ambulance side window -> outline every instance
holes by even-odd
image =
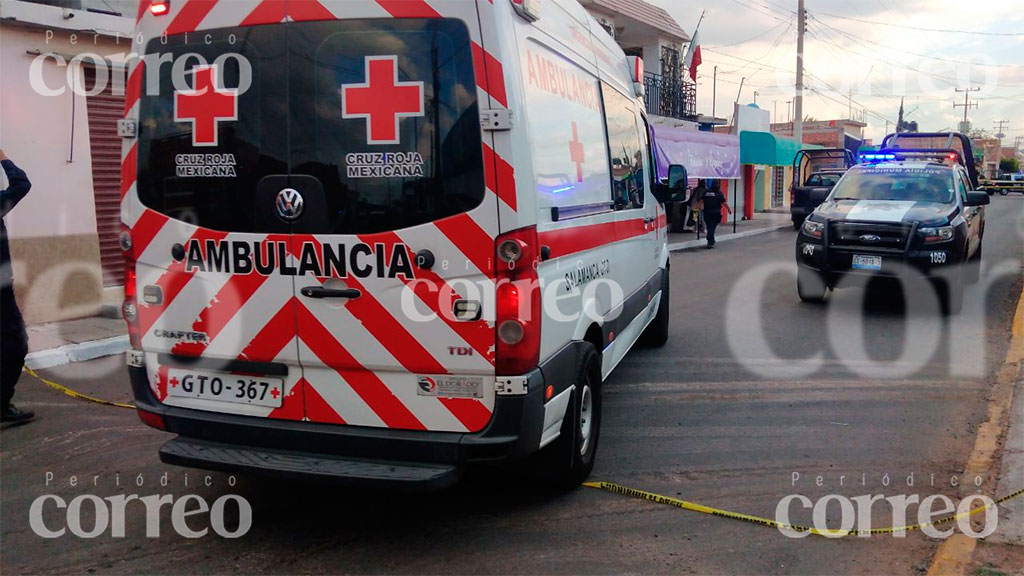
[[[612,199],[616,210],[637,209],[644,207],[644,152],[640,142],[638,117],[632,102],[607,84],[602,84],[602,90],[609,148],[609,159],[611,175]]]

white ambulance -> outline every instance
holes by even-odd
[[[130,70],[124,135],[122,243],[127,259],[125,312],[132,345],[127,357],[139,415],[146,424],[178,435],[159,450],[163,462],[203,468],[406,487],[447,487],[472,462],[533,462],[555,485],[576,486],[593,468],[601,421],[601,383],[641,337],[658,346],[667,340],[669,279],[666,226],[641,99],[643,66],[626,56],[575,0],[142,0],[136,34],[140,57]]]

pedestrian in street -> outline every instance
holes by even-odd
[[[722,221],[722,209],[724,208],[730,215],[732,212],[728,205],[727,200],[721,190],[720,182],[715,180],[710,187],[704,192],[703,199],[703,216],[707,230],[707,245],[708,249],[713,249],[716,245],[716,241],[715,234],[717,227]]]
[[[17,167],[0,148],[0,163],[8,179],[9,187],[0,192],[0,403],[0,422],[7,424],[26,423],[34,417],[34,412],[19,409],[12,403],[15,387],[20,376],[28,349],[28,338],[24,322],[16,301],[13,288],[13,277],[6,225],[4,221],[7,215],[29,192],[31,185],[24,171]]]
[[[689,207],[688,214],[689,219],[687,225],[699,229],[700,224],[698,215],[702,208],[702,204],[704,195],[707,190],[704,179],[699,179],[696,187],[691,193],[688,206]]]

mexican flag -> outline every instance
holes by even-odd
[[[684,63],[685,67],[689,70],[689,75],[695,83],[697,79],[698,68],[702,62],[700,36],[698,30],[692,38]]]

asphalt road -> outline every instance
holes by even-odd
[[[17,401],[41,415],[32,425],[4,430],[0,436],[0,565],[4,573],[574,573],[922,573],[938,543],[914,532],[905,538],[788,539],[774,529],[667,507],[589,489],[556,496],[534,489],[525,478],[499,470],[473,470],[457,489],[433,495],[383,494],[240,478],[232,488],[226,475],[207,473],[161,465],[155,451],[169,436],[143,426],[132,411],[84,403],[61,395],[26,376],[20,385]],[[947,321],[908,306],[898,291],[854,288],[835,293],[825,307],[800,304],[792,274],[794,232],[784,231],[719,245],[717,250],[680,253],[672,257],[672,340],[663,350],[634,350],[605,385],[604,421],[598,462],[592,477],[739,512],[772,517],[781,497],[799,492],[814,500],[825,495],[957,494],[949,480],[963,469],[986,410],[987,394],[1006,349],[1013,310],[1021,291],[1020,271],[968,290],[965,314]],[[244,537],[232,541],[212,534],[192,540],[175,535],[167,510],[160,517],[161,537],[148,539],[141,514],[128,514],[125,537],[42,539],[29,528],[29,507],[37,497],[53,493],[67,500],[86,493],[102,497],[119,494],[198,494],[210,502],[225,494],[242,494],[253,506],[252,527]],[[985,249],[986,270],[1024,262],[1024,197],[996,197],[990,210]],[[81,391],[114,400],[130,400],[120,357],[49,370],[46,375]],[[889,508],[878,507],[873,526],[890,525]],[[43,518],[53,528],[63,525],[64,516],[51,509]],[[810,514],[799,510],[792,520],[809,524]],[[773,268],[759,290],[756,275]],[[912,302],[928,299],[915,289]],[[86,505],[84,527],[93,526]],[[862,343],[865,356],[850,355]],[[913,473],[915,487],[904,486]]]

